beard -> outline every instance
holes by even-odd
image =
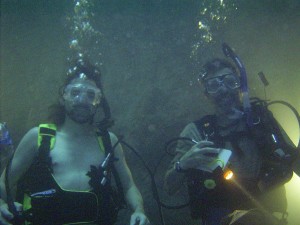
[[[238,93],[232,93],[228,92],[226,93],[222,93],[217,96],[214,97],[214,101],[219,111],[221,111],[223,114],[228,115],[234,114],[236,113],[236,109],[240,107],[240,102]]]
[[[92,123],[95,112],[95,110],[93,106],[82,104],[78,104],[73,106],[69,109],[65,111],[67,111],[67,115],[74,121],[80,124],[91,123]]]

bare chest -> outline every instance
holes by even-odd
[[[66,137],[57,133],[56,142],[54,148],[50,151],[50,155],[52,160],[53,175],[56,181],[60,186],[61,188],[69,190],[85,191],[91,189],[88,183],[90,178],[87,176],[87,172],[90,171],[90,166],[93,165],[97,167],[103,161],[105,156],[104,149],[101,149],[96,136],[90,136],[74,138]]]

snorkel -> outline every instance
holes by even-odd
[[[241,60],[240,59],[230,47],[225,43],[222,44],[222,49],[224,54],[226,57],[230,57],[233,61],[238,69],[240,74],[241,84],[241,89],[243,108],[244,112],[246,116],[246,121],[249,127],[253,126],[253,120],[251,111],[251,107],[248,90],[247,80],[247,76],[245,68]]]

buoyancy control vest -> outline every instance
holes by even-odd
[[[204,217],[206,206],[218,207],[222,207],[234,209],[245,209],[253,207],[252,203],[248,200],[250,196],[257,196],[263,193],[257,186],[262,183],[264,191],[286,183],[291,179],[293,172],[292,165],[292,161],[297,157],[297,153],[294,147],[288,144],[283,136],[279,125],[271,113],[260,99],[259,101],[252,102],[254,125],[245,129],[244,131],[231,133],[225,137],[220,135],[216,121],[216,115],[208,115],[194,122],[203,140],[213,141],[216,148],[224,148],[226,142],[230,142],[236,152],[240,151],[237,145],[237,139],[245,135],[254,140],[262,159],[262,164],[259,176],[255,179],[242,179],[236,178],[241,186],[247,188],[247,194],[243,193],[240,188],[233,181],[225,181],[223,177],[223,172],[221,168],[218,168],[212,173],[196,170],[191,170],[187,172],[188,182],[188,187],[190,199],[191,217],[198,218]],[[213,180],[214,185],[205,185]]]
[[[39,127],[38,144],[39,153],[37,159],[20,181],[18,187],[18,200],[23,199],[23,206],[27,224],[40,225],[57,225],[89,223],[104,225],[111,225],[115,222],[117,215],[119,209],[124,206],[123,192],[121,188],[119,179],[112,163],[106,176],[108,180],[105,185],[101,185],[100,183],[103,172],[100,167],[91,166],[91,170],[87,174],[90,178],[89,183],[92,189],[89,191],[69,191],[64,189],[59,186],[52,174],[51,159],[48,152],[53,148],[55,143],[56,127],[54,124],[41,124]],[[110,138],[108,131],[96,131],[99,147],[106,155],[110,153],[113,154]],[[113,173],[118,189],[118,191],[111,186],[111,173]]]

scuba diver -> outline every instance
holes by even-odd
[[[262,212],[272,225],[286,224],[286,218],[287,200],[285,194],[284,184],[290,180],[293,174],[292,165],[298,155],[292,143],[284,136],[279,125],[271,113],[267,108],[265,102],[259,99],[249,100],[246,72],[244,66],[228,45],[224,43],[223,48],[224,54],[233,60],[234,64],[225,59],[215,58],[205,64],[198,80],[204,89],[205,94],[215,107],[215,114],[207,115],[187,125],[180,134],[181,138],[190,141],[181,141],[177,143],[176,154],[165,176],[165,189],[170,195],[174,194],[186,183],[188,188],[190,212],[193,219],[201,219],[203,225],[220,225],[223,218],[236,210],[244,210],[257,209]],[[282,213],[282,218],[278,219],[271,215],[274,211]],[[227,180],[223,177],[230,171],[232,178]]]
[[[0,157],[1,155],[0,162],[0,171],[2,172],[4,168],[4,165],[6,165],[7,158],[9,158],[8,155],[10,155],[12,151],[13,147],[12,139],[8,130],[6,122],[0,122]]]
[[[118,211],[122,205],[124,198],[112,186],[111,182],[113,178],[124,194],[126,201],[133,211],[130,220],[130,225],[149,225],[149,219],[145,216],[142,197],[133,180],[132,175],[127,165],[121,145],[116,136],[107,130],[112,124],[110,117],[110,111],[104,95],[100,79],[100,71],[81,55],[73,61],[64,84],[61,89],[59,103],[53,107],[49,117],[49,123],[40,125],[28,131],[19,144],[11,161],[1,176],[0,225],[16,224],[23,224],[44,225],[83,224],[111,225],[115,223]],[[99,124],[94,121],[96,113],[102,108],[105,118]]]

